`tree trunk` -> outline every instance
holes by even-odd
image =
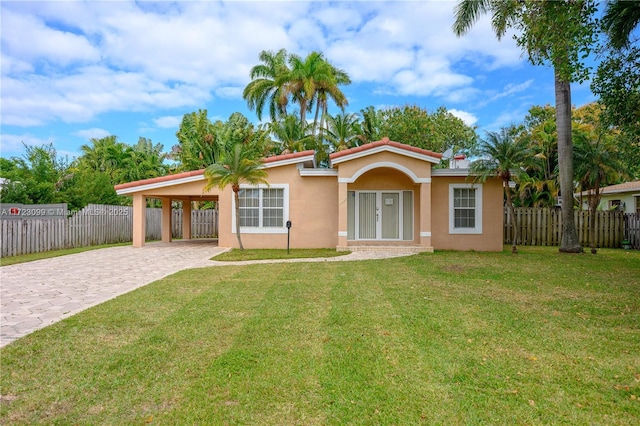
[[[239,191],[234,191],[235,204],[236,216],[236,231],[237,239],[239,244],[239,248],[240,250],[244,250],[244,248],[241,240],[240,223],[240,217],[239,196]]]
[[[561,241],[559,251],[567,253],[578,253],[582,252],[582,248],[579,242],[574,219],[573,186],[573,157],[571,123],[571,97],[570,82],[561,80],[556,70],[555,78],[556,116],[556,122],[558,137],[558,156],[560,189],[562,200],[561,210],[562,222],[562,230]]]
[[[508,207],[510,211],[510,224],[512,228],[512,236],[513,234],[512,243],[512,253],[518,253],[517,246],[518,230],[515,215],[515,209],[513,205],[511,194],[511,190],[509,186],[509,180],[503,181],[505,193],[506,193]]]
[[[599,187],[600,183],[596,182],[595,192],[589,200],[589,238],[590,250],[592,254],[597,254],[597,250],[595,240],[596,231],[595,227],[596,217],[596,213],[600,198],[599,193]]]

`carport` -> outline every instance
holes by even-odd
[[[182,224],[183,240],[191,240],[191,218],[192,202],[212,201],[219,202],[221,190],[214,188],[208,192],[203,191],[204,170],[198,170],[122,184],[114,186],[117,194],[131,196],[133,200],[133,247],[142,247],[145,243],[146,221],[146,207],[148,199],[160,199],[162,204],[162,219],[161,230],[162,242],[171,242],[172,202],[181,200],[183,207]]]

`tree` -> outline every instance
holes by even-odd
[[[348,104],[346,97],[339,88],[338,84],[349,84],[350,80],[345,72],[336,68],[325,59],[322,53],[313,51],[304,58],[294,54],[289,56],[290,73],[282,80],[285,87],[285,92],[292,97],[294,102],[300,106],[300,122],[306,121],[307,112],[316,104],[316,112],[313,125],[314,131],[317,127],[319,111],[326,108],[327,99],[331,98],[341,109]]]
[[[358,117],[357,114],[343,112],[335,116],[327,115],[325,139],[329,142],[331,150],[335,152],[354,147],[358,145],[358,138],[360,130]]]
[[[604,15],[602,19],[602,27],[608,36],[610,45],[615,49],[621,49],[629,46],[631,34],[640,22],[640,2],[627,0],[615,0],[607,3]]]
[[[270,133],[277,147],[277,154],[285,154],[303,151],[315,143],[315,138],[312,132],[311,126],[306,123],[301,123],[294,115],[289,115],[274,122],[270,123],[269,128]]]
[[[509,217],[513,232],[512,245],[512,253],[517,253],[517,240],[518,236],[515,218],[515,212],[510,184],[511,179],[524,173],[524,167],[530,156],[530,151],[525,140],[516,138],[512,128],[504,128],[499,132],[486,132],[486,139],[481,139],[479,149],[480,159],[473,162],[471,166],[472,172],[478,174],[476,180],[484,181],[491,176],[499,176],[502,180],[507,205],[510,211]]]
[[[209,165],[205,170],[205,177],[207,181],[204,190],[208,191],[215,187],[223,189],[230,184],[234,195],[236,219],[236,234],[240,250],[244,250],[241,238],[241,219],[240,200],[239,196],[241,183],[246,183],[254,185],[262,183],[269,184],[266,180],[267,174],[262,167],[262,162],[252,147],[243,145],[242,143],[236,143],[231,150],[224,153],[220,162]]]
[[[519,46],[525,50],[531,63],[535,65],[550,63],[554,70],[556,109],[556,123],[558,135],[559,173],[560,188],[563,199],[562,208],[562,234],[560,248],[560,252],[582,252],[573,216],[573,177],[571,115],[571,96],[570,83],[574,81],[583,82],[588,76],[588,69],[581,59],[589,54],[594,43],[597,32],[596,22],[593,16],[597,8],[594,0],[557,1],[547,1],[525,0],[520,1],[502,0],[462,0],[456,5],[453,29],[458,36],[466,34],[483,13],[492,13],[492,25],[498,39],[502,38],[510,27],[516,31],[515,38]]]
[[[601,199],[600,188],[612,184],[617,183],[621,176],[625,175],[624,170],[625,168],[620,153],[616,148],[616,141],[614,133],[609,129],[601,125],[599,115],[602,110],[600,105],[594,103],[581,108],[574,114],[581,120],[574,123],[574,137],[576,141],[574,153],[574,159],[576,166],[576,175],[581,191],[587,191],[589,210],[589,238],[591,254],[596,254],[595,235],[596,231],[595,227],[596,211]]]
[[[175,160],[180,162],[180,168],[183,170],[195,170],[202,169],[216,161],[216,157],[220,155],[220,148],[216,141],[214,126],[207,116],[209,112],[205,109],[189,113],[184,115],[180,126],[176,136],[179,142],[172,150],[170,157]]]
[[[467,125],[460,119],[454,116],[443,107],[438,108],[435,113],[430,113],[425,109],[415,105],[406,105],[402,107],[389,108],[381,111],[379,118],[379,135],[388,137],[392,140],[436,152],[443,152],[452,147],[456,152],[471,153],[475,148],[477,140],[477,135],[474,128]]]
[[[287,115],[286,110],[288,98],[284,88],[283,81],[288,75],[290,71],[287,65],[287,53],[284,48],[275,53],[271,51],[261,51],[259,58],[262,63],[253,67],[250,72],[250,77],[252,81],[246,86],[243,92],[243,97],[247,102],[249,109],[255,110],[259,120],[262,120],[263,109],[268,105],[271,121],[275,122],[279,117]]]
[[[381,131],[381,124],[382,118],[380,112],[376,110],[373,106],[369,106],[366,108],[361,110],[360,112],[362,119],[360,126],[359,138],[362,143],[368,143],[373,142],[382,138]]]

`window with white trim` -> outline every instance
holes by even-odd
[[[243,233],[279,233],[286,232],[285,224],[288,217],[288,185],[273,185],[268,187],[261,185],[257,187],[247,186],[243,185],[238,193],[240,221],[240,225]],[[233,212],[232,231],[236,233],[235,226],[235,199]]]
[[[449,184],[449,234],[482,234],[482,184]]]

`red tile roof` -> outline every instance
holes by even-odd
[[[125,183],[113,186],[116,191],[134,187],[152,184],[162,182],[167,182],[204,174],[204,169],[191,171],[147,179]],[[306,150],[306,151],[280,155],[265,158],[263,161],[266,164],[287,160],[304,157],[315,154],[315,151],[311,150]]]
[[[116,191],[128,188],[162,182],[171,181],[204,174],[204,169],[199,170],[191,171],[170,175],[167,175],[153,178],[130,182],[117,185],[114,187]]]
[[[432,151],[423,149],[400,143],[392,141],[390,141],[388,137],[385,137],[380,140],[356,147],[340,151],[330,154],[330,159],[333,160],[345,156],[368,150],[385,145],[390,146],[412,152],[437,158],[441,158],[443,154],[436,153]]]

